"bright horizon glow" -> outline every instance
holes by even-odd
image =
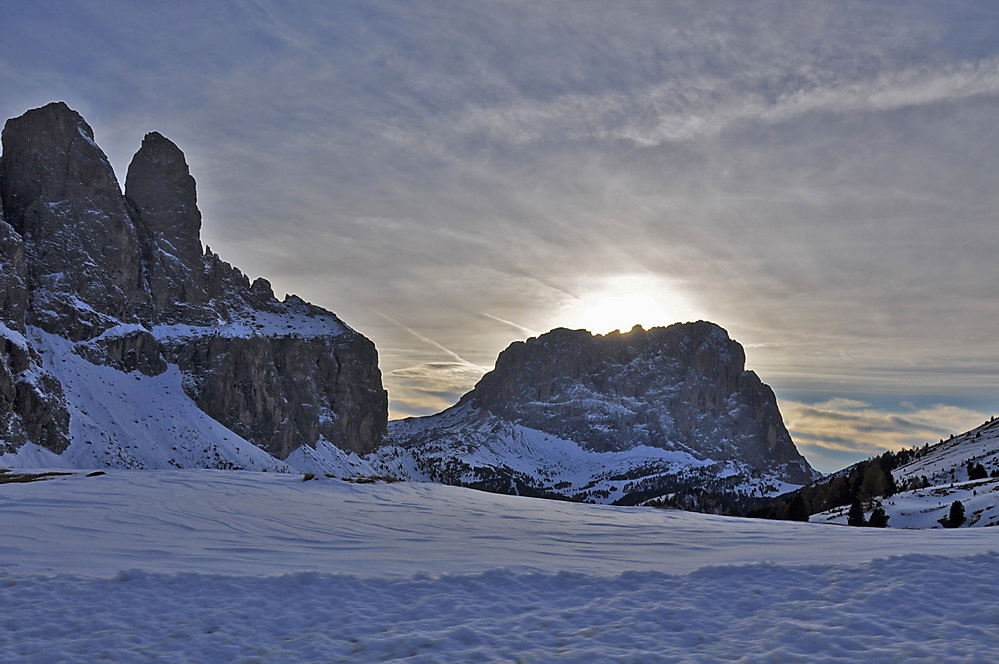
[[[585,329],[596,334],[605,334],[616,330],[627,331],[636,325],[648,328],[703,318],[697,312],[697,308],[675,283],[654,275],[620,275],[600,280],[599,284],[571,305],[564,313],[562,318],[569,321],[568,327]]]

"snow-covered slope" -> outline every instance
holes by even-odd
[[[284,461],[279,460],[225,427],[198,408],[183,389],[184,375],[176,365],[167,365],[166,371],[150,377],[137,371],[127,373],[112,367],[93,364],[75,352],[73,341],[29,327],[33,346],[42,360],[42,369],[59,380],[70,416],[70,446],[60,454],[30,443],[0,457],[0,466],[27,468],[99,469],[104,468],[158,469],[181,468],[219,468],[280,471],[311,471],[347,476],[372,473],[371,467],[355,454],[346,452],[321,439],[315,448],[298,449]]]
[[[969,479],[967,466],[970,462],[982,465],[988,474],[999,473],[999,419],[992,419],[969,431],[940,442],[921,451],[915,459],[894,471],[895,480],[901,485],[916,479],[925,478],[933,486]]]
[[[114,661],[312,662],[319,661],[602,661],[685,662],[689,661],[984,662],[998,649],[999,529],[947,531],[877,530],[730,518],[664,510],[587,505],[497,495],[431,484],[357,484],[285,474],[226,471],[112,471],[100,476],[70,475],[24,484],[0,484],[0,651],[5,662]]]
[[[933,445],[911,451],[912,459],[891,472],[896,484],[903,491],[874,501],[865,507],[868,517],[875,506],[883,508],[888,516],[890,528],[943,528],[954,501],[960,501],[965,511],[966,520],[960,527],[999,526],[999,420],[992,418],[981,426]],[[812,515],[811,521],[846,524],[849,507],[845,506]]]
[[[585,502],[634,504],[683,487],[694,486],[760,496],[786,492],[796,487],[784,481],[779,472],[760,472],[737,460],[718,461],[696,456],[689,452],[641,445],[619,451],[597,452],[583,448],[575,441],[507,421],[494,415],[478,413],[471,404],[464,404],[437,416],[389,423],[391,437],[406,443],[381,448],[367,458],[380,473],[420,481],[431,481],[517,495],[562,498]]]
[[[999,526],[999,478],[952,483],[907,491],[880,500],[877,504],[884,509],[889,518],[889,528],[943,528],[942,520],[947,519],[954,501],[960,501],[965,509],[966,521],[960,527],[976,527]],[[843,507],[811,516],[811,522],[846,524],[849,508]],[[866,516],[870,517],[870,510],[866,510]]]

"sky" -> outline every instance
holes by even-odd
[[[332,311],[376,343],[393,418],[438,412],[469,390],[506,345],[560,326],[601,332],[703,319],[718,323],[746,348],[748,366],[773,388],[795,443],[815,467],[828,472],[887,449],[923,444],[976,426],[999,410],[999,186],[999,4],[989,1],[666,1],[312,1],[228,0],[175,2],[0,0],[0,118],[62,99],[88,120],[121,181],[146,131],[160,131],[183,149],[197,183],[205,243],[252,278],[266,276],[278,294],[295,293]]]

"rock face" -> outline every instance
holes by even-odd
[[[147,134],[129,168],[123,196],[111,166],[82,117],[62,103],[54,103],[7,122],[0,161],[0,405],[0,453],[9,452],[30,441],[59,454],[99,428],[94,406],[78,403],[79,394],[100,404],[104,423],[127,419],[139,403],[119,394],[115,403],[74,383],[74,397],[62,394],[59,353],[69,352],[93,364],[136,375],[137,386],[176,367],[191,403],[239,436],[281,460],[302,446],[314,447],[324,441],[346,451],[368,453],[381,443],[387,420],[387,404],[373,344],[330,313],[292,296],[278,302],[265,279],[250,280],[201,244],[196,187],[181,149],[158,133]]]
[[[228,333],[212,328],[164,327],[157,330],[165,355],[186,374],[185,390],[204,412],[281,460],[303,444],[312,446],[322,438],[342,449],[364,455],[376,448],[385,432],[387,416],[387,395],[381,388],[374,343],[346,327],[330,314],[293,296],[282,302],[272,301],[267,308],[248,311],[240,324],[259,330],[258,334]],[[300,332],[277,332],[282,324]]]
[[[39,356],[31,347],[26,337],[26,317],[29,307],[24,243],[20,236],[0,215],[0,454],[14,450],[30,440],[57,452],[65,450],[69,443],[68,432],[69,415],[66,410],[60,384],[51,374],[43,370]]]
[[[125,196],[142,244],[144,264],[152,302],[152,317],[155,323],[197,319],[210,323],[214,314],[207,305],[206,281],[204,253],[200,244],[201,215],[197,205],[196,186],[183,154],[177,146],[157,132],[146,134],[139,150],[131,161],[126,178]]]
[[[148,297],[144,284],[139,241],[109,161],[94,141],[92,128],[76,113],[61,103],[54,103],[7,122],[2,133],[3,155],[0,167],[4,218],[24,240],[28,287],[32,302],[27,318],[29,324],[79,340],[96,336],[116,321],[136,322],[136,312],[146,308]]]
[[[514,478],[508,489],[576,498],[610,497],[631,502],[682,488],[710,484],[713,490],[760,490],[761,484],[806,483],[818,476],[795,447],[783,423],[774,394],[752,371],[746,371],[744,349],[716,324],[699,322],[596,336],[584,330],[558,329],[525,342],[516,342],[501,353],[494,368],[448,412],[393,425],[393,438],[432,474],[467,483],[495,484],[496,477]],[[552,479],[532,484],[516,471],[526,458],[544,458],[567,441],[588,453],[573,461],[560,451],[561,460],[544,461],[532,474]],[[573,463],[600,467],[596,472],[577,470],[595,481],[600,474],[619,478],[612,491],[607,487],[588,493],[599,481],[575,482],[566,471]],[[519,459],[496,462],[496,456],[482,451],[502,449]],[[720,485],[718,478],[737,478]]]

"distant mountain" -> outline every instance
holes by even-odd
[[[178,147],[158,133],[147,134],[129,167],[123,195],[113,170],[84,119],[60,101],[6,122],[0,166],[0,453],[3,462],[86,467],[211,467],[286,468],[289,457],[308,467],[339,467],[354,454],[369,453],[382,442],[388,416],[374,344],[328,312],[292,296],[278,302],[265,279],[250,280],[201,244],[195,182]]]
[[[583,330],[558,329],[524,342],[515,342],[498,356],[496,366],[457,405],[437,415],[389,423],[391,445],[373,455],[385,472],[508,493],[632,504],[690,487],[756,495],[773,494],[819,477],[796,449],[783,423],[773,392],[751,371],[746,371],[744,349],[715,324],[700,322],[597,336]]]

